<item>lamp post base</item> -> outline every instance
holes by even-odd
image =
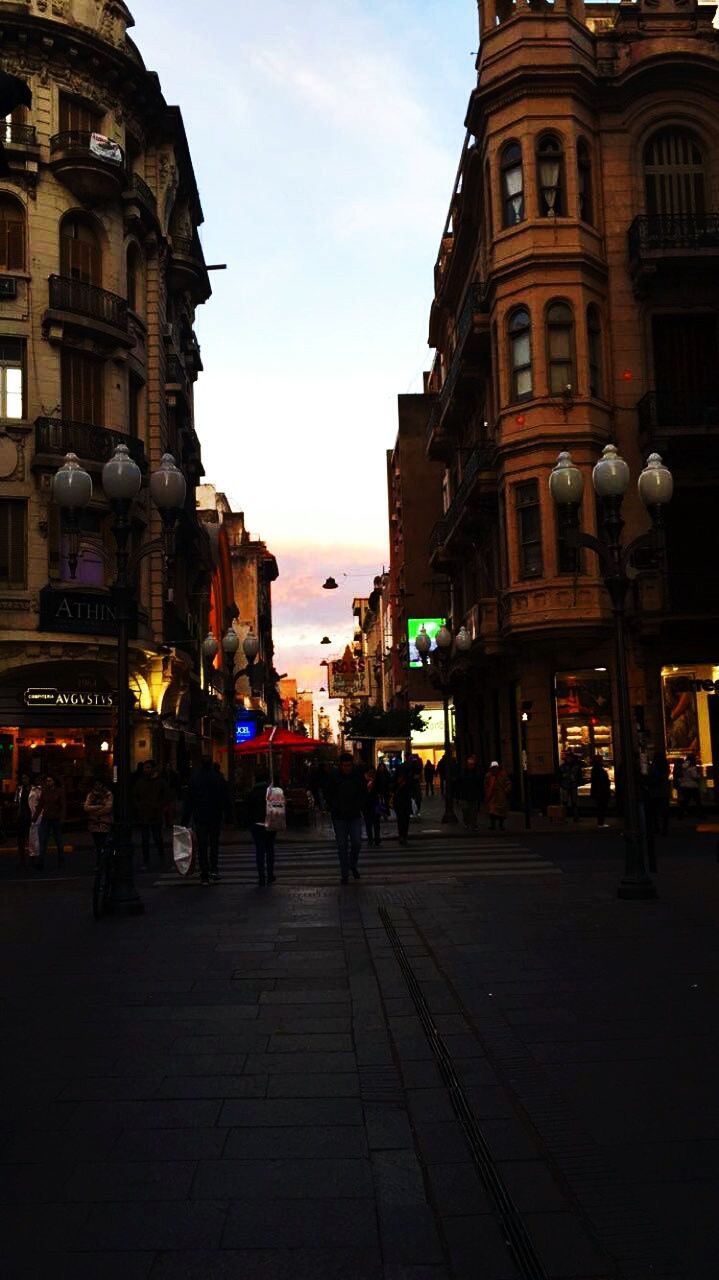
[[[118,822],[115,827],[113,835],[115,851],[112,891],[108,906],[109,913],[116,915],[139,915],[144,913],[144,905],[135,886],[133,872],[133,853],[132,832],[124,823]]]
[[[657,890],[652,880],[648,877],[636,877],[626,876],[620,881],[617,891],[617,896],[624,900],[652,900],[657,898]]]

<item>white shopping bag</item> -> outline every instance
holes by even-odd
[[[184,877],[190,875],[194,870],[195,864],[196,846],[194,832],[189,828],[175,825],[173,829],[173,858],[177,871]]]
[[[280,787],[269,786],[267,791],[266,804],[266,826],[268,831],[278,831],[286,829],[286,808],[284,792]]]

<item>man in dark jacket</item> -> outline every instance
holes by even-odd
[[[339,767],[330,773],[325,793],[334,828],[341,873],[341,884],[347,884],[350,868],[354,878],[359,879],[358,861],[362,837],[362,816],[366,801],[366,785],[363,771],[354,765],[352,755],[348,752],[341,752],[339,759]]]
[[[214,768],[210,757],[203,757],[200,768],[193,776],[191,786],[191,806],[197,837],[198,853],[202,885],[217,883],[220,878],[218,869],[220,829],[229,804],[228,787],[222,774]]]

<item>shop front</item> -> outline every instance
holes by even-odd
[[[554,679],[554,702],[557,757],[560,763],[571,750],[581,763],[585,781],[579,793],[588,793],[591,765],[595,756],[601,756],[614,786],[615,749],[610,675],[604,668],[556,672]]]
[[[707,799],[713,801],[715,796],[714,763],[719,757],[719,665],[699,662],[680,665],[665,665],[661,670],[664,745],[670,764],[689,755],[694,755],[699,766]]]

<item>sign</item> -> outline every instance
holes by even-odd
[[[350,697],[369,696],[369,669],[363,657],[353,655],[352,650],[348,644],[342,658],[331,661],[328,666],[328,698],[344,699]]]
[[[40,593],[40,605],[39,630],[63,633],[117,636],[117,620],[114,602],[109,592],[60,589],[45,586]],[[130,634],[134,638],[136,630],[136,603],[133,602],[130,623]]]
[[[248,716],[238,715],[236,720],[235,731],[235,744],[240,744],[254,740],[258,736],[259,730],[257,719],[253,716]]]
[[[435,642],[437,633],[445,624],[445,618],[410,618],[407,623],[408,631],[409,664],[410,668],[420,668],[422,664],[416,649],[416,640],[420,630],[424,626],[430,639]]]
[[[92,132],[90,140],[90,150],[92,154],[101,159],[117,165],[121,165],[123,161],[123,153],[121,147],[115,142],[98,132]]]
[[[43,707],[56,709],[73,708],[111,708],[117,704],[116,692],[99,692],[74,690],[66,691],[49,688],[30,688],[24,691],[24,702],[29,707]]]

